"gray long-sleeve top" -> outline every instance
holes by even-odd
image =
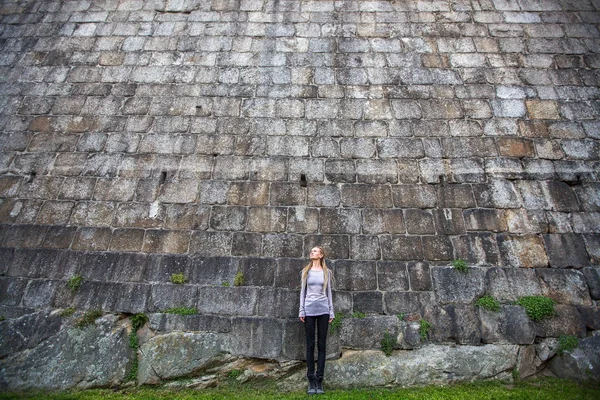
[[[332,320],[335,316],[333,308],[331,286],[331,272],[329,274],[327,287],[325,293],[323,290],[324,276],[324,272],[322,271],[309,270],[307,275],[306,282],[303,281],[301,276],[302,287],[300,295],[300,302],[299,317],[312,316],[316,316],[326,314],[328,314]]]

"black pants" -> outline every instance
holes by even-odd
[[[306,349],[307,371],[307,376],[314,376],[318,379],[322,379],[324,374],[325,361],[326,357],[326,343],[328,327],[329,313],[317,316],[305,316]],[[317,371],[315,376],[314,361],[315,337],[315,328],[317,328],[317,348],[318,352],[317,367]]]

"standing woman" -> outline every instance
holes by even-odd
[[[301,285],[299,318],[304,323],[306,336],[307,379],[309,383],[308,394],[324,394],[322,383],[323,381],[326,353],[326,342],[328,325],[334,318],[331,287],[332,275],[324,260],[325,255],[323,249],[317,246],[310,251],[310,262],[301,272]],[[318,334],[317,346],[318,350],[317,370],[315,375],[314,360],[315,334],[315,326]]]

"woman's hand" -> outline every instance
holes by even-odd
[[[304,317],[300,317],[300,320],[304,323],[305,322],[305,318]]]
[[[330,318],[328,321],[330,324],[333,320],[333,318]]]

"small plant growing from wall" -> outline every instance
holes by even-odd
[[[404,321],[404,319],[406,315],[405,313],[399,313],[401,314],[397,314],[397,318],[401,321]]]
[[[69,307],[60,312],[60,317],[64,317],[62,318],[68,317],[74,314],[75,310],[76,312],[75,308],[71,307]]]
[[[240,271],[238,271],[234,279],[234,286],[243,286],[245,281],[245,278],[242,272]]]
[[[194,315],[198,313],[198,309],[191,307],[173,307],[163,311],[163,313],[179,315],[185,316],[186,315]]]
[[[128,381],[135,380],[137,377],[139,366],[139,362],[137,356],[137,352],[139,348],[139,340],[136,332],[148,322],[148,317],[143,313],[139,313],[134,315],[130,318],[132,325],[132,329],[129,335],[129,345],[134,353],[134,357],[131,369],[128,377]]]
[[[226,281],[225,281],[223,282],[222,282],[221,286],[226,287],[230,287],[230,283]]]
[[[355,311],[352,315],[352,318],[355,318],[362,319],[366,317],[366,314],[363,312],[359,311]]]
[[[76,327],[81,329],[89,325],[90,325],[94,324],[96,319],[100,318],[103,315],[102,310],[96,309],[92,310],[86,311],[82,317],[78,319],[75,325]]]
[[[539,321],[545,318],[553,316],[555,313],[554,307],[555,303],[554,300],[544,296],[525,296],[518,300],[517,304],[525,308],[526,313],[529,318],[533,321]]]
[[[345,319],[345,315],[342,313],[337,313],[335,317],[331,323],[330,324],[329,331],[330,333],[334,333],[340,330],[344,319]]]
[[[461,259],[457,259],[452,262],[452,264],[453,268],[462,273],[467,273],[468,271],[468,267],[465,261]]]
[[[384,354],[388,357],[392,355],[393,349],[397,347],[397,339],[392,335],[388,332],[385,332],[384,335],[383,339],[381,341],[381,349]]]
[[[431,324],[427,321],[421,317],[420,321],[420,325],[419,332],[421,340],[423,341],[427,340],[427,337],[429,332],[431,328]]]
[[[172,274],[170,279],[173,284],[184,284],[186,281],[186,279],[183,273],[180,273],[176,274]]]
[[[559,345],[557,351],[558,354],[561,355],[566,351],[571,351],[575,349],[579,346],[579,340],[576,336],[568,335],[561,335],[559,338]]]
[[[500,311],[500,305],[498,301],[494,299],[491,295],[485,295],[477,300],[476,305],[481,307],[489,311],[497,312]]]
[[[239,369],[232,369],[227,375],[228,377],[232,379],[236,379],[242,375],[245,372]]]
[[[4,321],[6,318],[5,317],[0,315],[0,322]]]
[[[77,274],[75,275],[70,277],[67,282],[67,285],[71,291],[71,292],[75,293],[80,287],[83,281],[83,277],[81,275]]]

